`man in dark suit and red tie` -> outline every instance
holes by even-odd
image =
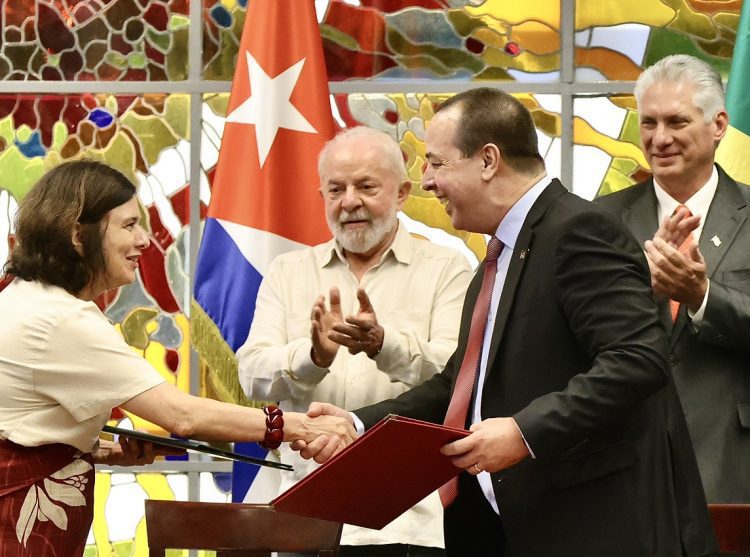
[[[651,179],[598,200],[600,204],[615,212],[645,248],[651,269],[654,293],[662,302],[665,321],[671,331],[670,345],[672,373],[684,409],[708,501],[712,503],[750,503],[750,294],[750,188],[736,182],[714,163],[715,151],[729,128],[721,77],[708,63],[687,55],[675,55],[664,58],[643,72],[636,85],[642,147],[654,175]]]
[[[396,398],[353,412],[366,429],[390,413],[471,429],[472,434],[441,449],[463,472],[439,490],[445,509],[446,551],[451,556],[669,557],[714,555],[716,548],[690,443],[672,443],[667,419],[676,395],[669,387],[668,340],[651,293],[647,262],[639,245],[615,216],[568,192],[557,179],[547,179],[531,115],[515,98],[496,89],[478,88],[457,95],[439,107],[426,132],[427,162],[422,185],[442,202],[455,228],[491,235],[487,259],[480,267],[466,295],[457,349],[441,373]],[[331,451],[323,443],[300,447],[303,455],[325,461]],[[341,413],[335,406],[313,403],[310,413]],[[681,501],[701,502],[693,508],[680,509]],[[673,473],[678,468],[684,471],[678,484]]]

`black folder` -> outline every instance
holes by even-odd
[[[216,457],[238,461],[251,464],[270,467],[288,471],[292,471],[293,467],[287,464],[251,457],[234,452],[213,447],[207,444],[187,439],[178,439],[154,435],[142,432],[105,425],[102,430],[105,432],[120,435],[175,448],[200,452],[212,455]]]

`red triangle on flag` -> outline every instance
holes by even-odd
[[[317,156],[324,143],[334,135],[334,124],[331,116],[327,77],[319,29],[313,0],[253,0],[249,5],[239,51],[208,216],[229,221],[282,236],[300,243],[317,244],[330,237],[318,188]]]

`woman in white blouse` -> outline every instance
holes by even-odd
[[[346,420],[326,416],[314,419],[274,408],[252,409],[188,395],[166,382],[150,364],[132,351],[93,302],[102,292],[134,282],[142,250],[150,243],[141,224],[135,186],[119,172],[96,161],[73,161],[47,171],[21,203],[17,214],[15,245],[5,271],[16,278],[0,295],[0,532],[0,555],[71,556],[82,554],[93,514],[93,463],[142,464],[154,460],[153,446],[130,442],[100,444],[98,434],[116,405],[181,436],[208,440],[255,441],[274,449],[282,441],[302,440],[345,445],[356,436]]]

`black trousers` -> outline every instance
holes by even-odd
[[[504,554],[505,536],[501,519],[488,502],[475,477],[466,473],[462,473],[459,477],[459,489],[457,499],[444,511],[444,526],[446,553],[447,557],[487,556],[500,557]]]

